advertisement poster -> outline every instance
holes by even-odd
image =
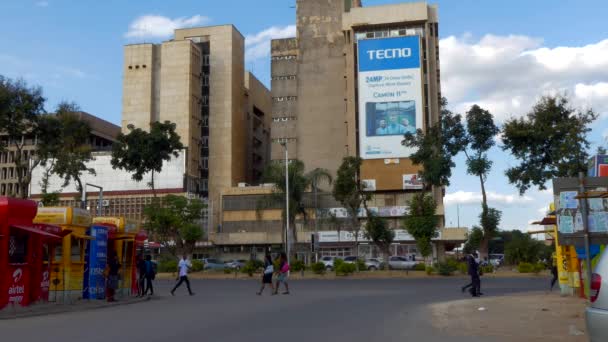
[[[575,197],[577,196],[578,192],[576,191],[567,191],[563,192],[560,192],[560,199],[559,201],[560,209],[577,209],[578,207],[578,201]]]
[[[105,285],[104,272],[107,260],[107,242],[108,234],[107,227],[101,226],[92,226],[89,230],[89,235],[95,238],[95,240],[90,240],[85,251],[85,266],[83,288],[83,299],[103,299],[105,296]]]
[[[417,128],[422,128],[423,113],[420,44],[420,36],[409,36],[375,39],[358,40],[359,124],[359,133],[360,155],[362,159],[406,158],[415,151],[401,145],[404,133],[415,133]]]
[[[416,174],[404,174],[403,177],[403,189],[406,190],[411,190],[413,189],[418,190],[423,189],[423,184],[421,178]]]
[[[558,216],[558,221],[559,231],[562,233],[573,233],[574,229],[574,221],[572,216]]]
[[[9,275],[8,279],[10,284],[8,290],[8,302],[25,306],[29,304],[29,300],[27,296],[29,292],[27,286],[29,283],[29,276],[28,269],[20,266],[16,266],[14,267],[9,267]]]

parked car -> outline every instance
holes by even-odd
[[[608,253],[604,252],[600,260],[595,269],[595,273],[593,273],[590,285],[591,288],[590,295],[591,306],[588,306],[586,310],[586,321],[588,334],[591,342],[608,341]],[[604,287],[604,291],[600,290]]]
[[[322,262],[327,270],[332,270],[334,265],[334,260],[337,258],[333,256],[323,256],[322,258],[321,256],[320,262]]]
[[[221,261],[217,259],[209,258],[207,258],[202,260],[204,264],[204,269],[207,270],[221,270],[225,268],[225,264]]]
[[[382,262],[377,258],[368,258],[366,259],[365,260],[365,264],[368,270],[373,271],[378,270],[382,268]]]
[[[245,264],[248,262],[245,260],[240,259],[236,259],[234,260],[230,260],[225,263],[226,267],[233,269],[237,269],[238,270],[245,266]]]
[[[416,261],[409,260],[405,257],[396,256],[392,256],[390,257],[389,258],[389,264],[388,262],[389,269],[394,269],[403,270],[412,269],[416,266]]]
[[[349,263],[352,264],[356,262],[357,258],[358,257],[352,256],[348,256],[343,259],[343,260],[345,263]]]
[[[489,257],[489,264],[490,264],[496,268],[500,266],[504,263],[504,254],[490,254]]]

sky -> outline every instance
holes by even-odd
[[[270,39],[295,36],[295,0],[173,0],[109,0],[103,1],[33,0],[0,0],[0,74],[12,78],[22,78],[32,85],[41,86],[47,99],[46,109],[51,112],[60,101],[75,101],[83,110],[119,125],[121,111],[123,46],[130,43],[159,42],[170,39],[173,28],[225,24],[234,24],[246,38],[246,66],[268,85],[270,65]],[[428,2],[439,5],[442,94],[447,97],[453,111],[464,114],[474,102],[491,111],[499,127],[505,119],[525,115],[541,96],[558,93],[568,95],[577,108],[592,108],[600,115],[589,138],[594,146],[607,146],[608,128],[608,28],[605,24],[608,0],[513,0],[509,1],[445,0]],[[529,223],[542,217],[552,200],[551,183],[548,190],[531,189],[522,197],[506,179],[504,171],[518,162],[500,149],[500,138],[496,137],[497,146],[489,152],[494,165],[487,182],[490,205],[504,212],[500,229],[532,229]],[[467,174],[464,159],[460,155],[444,200],[447,226],[470,226],[478,223],[480,208],[480,187],[478,179]],[[404,2],[395,0],[363,0],[364,7]]]

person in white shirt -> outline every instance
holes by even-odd
[[[179,261],[178,268],[179,276],[178,281],[174,288],[171,291],[171,295],[174,295],[175,290],[179,287],[180,287],[183,282],[185,282],[189,293],[191,296],[195,294],[191,291],[190,283],[188,277],[188,272],[191,267],[191,263],[187,260],[187,255],[183,254],[183,259]]]

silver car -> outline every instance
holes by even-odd
[[[389,264],[388,262],[389,269],[407,270],[412,269],[415,267],[416,263],[415,261],[408,260],[407,258],[398,256],[391,256],[389,259]]]
[[[608,341],[608,252],[604,251],[592,277],[591,286],[591,306],[586,308],[586,319],[587,329],[591,342]],[[603,287],[604,291],[600,291]]]

